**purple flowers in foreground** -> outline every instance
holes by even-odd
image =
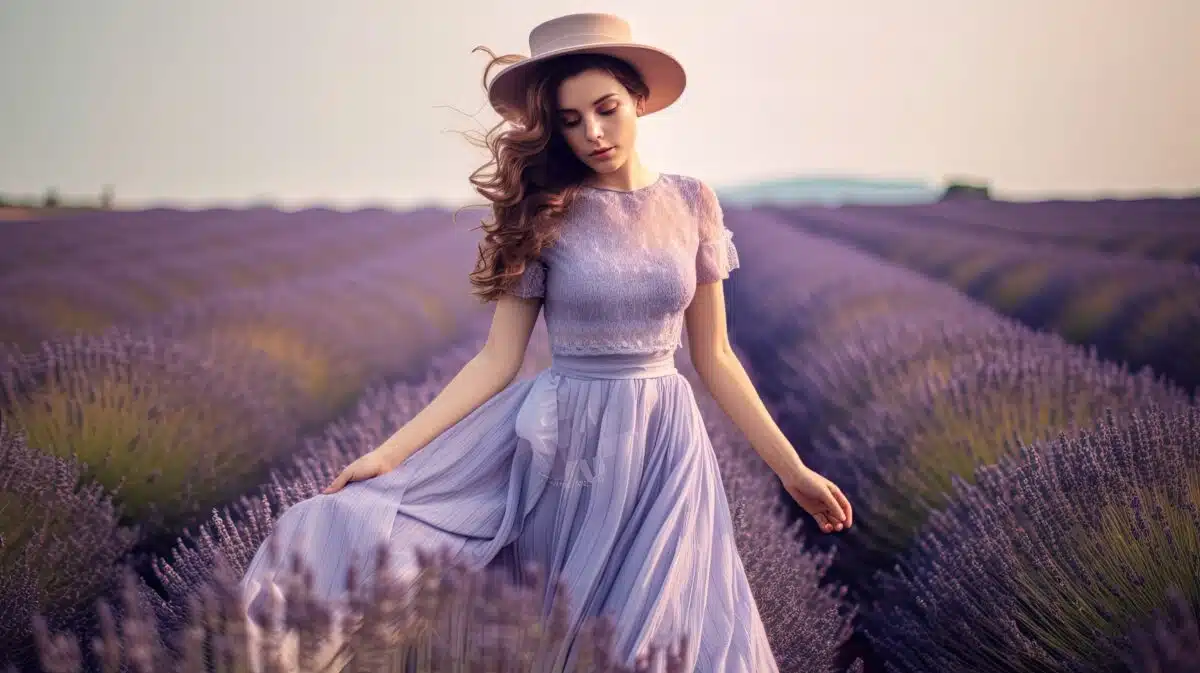
[[[358,671],[392,671],[408,663],[428,672],[525,673],[545,657],[552,657],[563,644],[566,586],[559,586],[549,620],[540,619],[541,600],[545,593],[537,567],[527,568],[530,585],[515,585],[499,573],[471,570],[447,563],[439,554],[422,552],[417,582],[403,582],[389,572],[387,547],[379,548],[375,581],[362,583],[348,576],[348,584],[356,587],[344,606],[330,606],[314,599],[306,591],[306,567],[297,559],[292,578],[285,589],[286,603],[276,602],[247,620],[235,573],[218,561],[213,578],[188,598],[188,622],[170,639],[160,637],[153,615],[139,598],[138,583],[130,572],[124,575],[120,620],[108,602],[99,605],[100,628],[90,650],[105,671],[129,670],[139,673],[200,673],[207,670],[282,671],[336,671],[348,664]],[[654,643],[634,666],[621,665],[610,656],[612,625],[602,617],[585,624],[580,637],[587,646],[580,664],[568,670],[616,673],[684,673],[681,655],[688,645],[686,637],[675,643]],[[77,673],[85,669],[87,660],[77,641],[51,631],[40,617],[33,624],[41,665],[47,673]],[[464,624],[470,624],[470,638],[457,638]]]
[[[1141,628],[1147,606],[1167,606],[1168,591],[1183,592],[1175,610],[1196,610],[1200,598],[1200,410],[1171,413],[1147,407],[1121,426],[1108,420],[1074,436],[1021,447],[1019,454],[980,468],[974,485],[956,481],[952,506],[934,514],[911,551],[905,554],[896,573],[882,576],[879,603],[864,615],[867,633],[897,671],[944,672],[1056,671],[1105,670],[1101,662],[1133,661],[1129,632]],[[1162,633],[1163,644],[1188,637],[1186,631]]]

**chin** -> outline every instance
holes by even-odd
[[[607,162],[602,162],[591,164],[594,171],[602,174],[612,172],[618,169],[623,163],[619,161],[609,161]]]

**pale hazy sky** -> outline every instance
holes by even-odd
[[[465,1],[447,0],[0,0],[0,192],[37,194],[54,185],[64,196],[97,194],[104,184],[115,184],[117,199],[127,204],[234,205],[264,195],[291,206],[479,202],[466,177],[488,158],[451,131],[490,126],[496,121],[480,85],[486,54],[469,52],[480,43],[502,52],[528,52],[527,34],[535,24],[563,13],[609,11],[630,20],[635,39],[658,45],[681,59],[688,71],[688,89],[674,107],[641,120],[639,150],[651,169],[697,176],[719,186],[789,174],[865,175],[940,181],[944,175],[962,173],[989,178],[999,193],[1021,197],[1193,191],[1200,187],[1200,0],[773,0]]]

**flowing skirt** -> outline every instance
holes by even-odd
[[[426,445],[391,472],[297,503],[281,514],[271,534],[281,553],[273,561],[264,542],[250,563],[240,586],[250,601],[290,566],[291,555],[298,552],[314,573],[316,594],[327,601],[343,596],[347,571],[353,563],[360,578],[372,576],[377,545],[388,542],[392,569],[415,569],[417,548],[449,547],[454,558],[477,570],[502,563],[519,568],[532,561],[545,570],[550,583],[564,581],[570,598],[568,639],[554,670],[572,670],[579,655],[573,640],[583,619],[607,614],[616,626],[613,643],[618,660],[630,666],[650,643],[666,644],[688,633],[689,649],[684,670],[699,673],[770,673],[778,671],[735,544],[732,521],[716,458],[689,381],[675,369],[673,352],[650,355],[553,356],[552,364],[531,379],[514,382]]]

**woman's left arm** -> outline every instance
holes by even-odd
[[[697,374],[718,404],[745,436],[757,453],[785,483],[800,478],[808,469],[769,413],[733,350],[728,337],[723,283],[719,281],[697,285],[695,296],[685,313],[690,357]]]
[[[793,499],[815,518],[822,531],[830,533],[851,528],[853,520],[853,509],[846,497],[834,483],[806,466],[770,415],[732,348],[727,335],[725,303],[722,284],[719,280],[698,285],[694,299],[685,312],[690,355],[695,369],[712,396],[748,439],[754,449],[778,476]]]

